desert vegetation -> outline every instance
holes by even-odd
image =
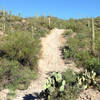
[[[71,18],[68,20],[60,19],[56,17],[50,16],[36,16],[28,18],[23,18],[19,12],[18,16],[13,15],[11,11],[7,12],[5,10],[1,10],[0,13],[0,90],[7,89],[5,88],[15,91],[16,89],[23,90],[27,89],[32,80],[34,80],[38,78],[38,61],[41,57],[41,37],[45,37],[49,34],[52,29],[56,28],[60,29],[64,29],[65,31],[63,34],[63,36],[66,41],[63,46],[61,50],[62,56],[66,64],[68,60],[75,62],[77,66],[77,68],[82,68],[83,70],[82,71],[78,73],[73,70],[69,69],[66,68],[66,71],[62,73],[58,72],[53,72],[49,77],[46,84],[44,84],[44,90],[39,93],[40,96],[46,100],[76,100],[81,92],[89,88],[92,88],[96,90],[100,91],[100,37],[100,17],[92,18],[75,19]],[[11,92],[13,93],[9,93],[9,95],[15,95],[15,93]]]
[[[75,62],[78,68],[83,68],[83,71],[79,72],[80,73],[72,72],[75,70],[68,69],[63,73],[54,73],[49,77],[47,82],[44,86],[44,90],[39,94],[42,95],[45,100],[76,100],[81,92],[88,89],[88,88],[92,88],[95,90],[96,90],[100,91],[100,75],[99,70],[100,72],[100,67],[99,44],[100,42],[98,38],[99,36],[99,22],[98,22],[100,18],[98,16],[97,18],[81,19],[77,20],[73,19],[66,21],[66,27],[62,27],[66,29],[67,29],[64,33],[63,35],[66,40],[67,40],[64,47],[62,49],[62,53],[65,63],[70,60]]]

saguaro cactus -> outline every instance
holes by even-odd
[[[49,28],[51,23],[51,18],[52,17],[48,16],[48,20]]]
[[[5,34],[5,22],[6,18],[5,13],[5,9],[2,10],[3,14],[3,17],[2,15],[3,19],[3,30]]]
[[[34,36],[34,29],[32,25],[31,27],[32,35],[32,39]]]
[[[94,18],[92,18],[92,53],[95,54],[95,36],[94,23]]]
[[[43,14],[43,15],[44,24],[46,19],[45,18],[45,14]]]
[[[21,17],[21,13],[18,13],[18,17],[20,18]]]
[[[9,14],[9,19],[11,20],[12,15],[12,11],[10,9]]]
[[[35,16],[37,19],[39,17],[38,13],[36,13]]]
[[[88,18],[88,17],[87,15],[87,18],[88,28],[91,33],[91,29],[90,20]]]

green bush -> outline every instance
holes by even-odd
[[[36,32],[40,39],[40,37],[42,37],[46,36],[49,32],[49,30],[47,28],[41,27],[38,26],[36,30],[33,32]]]
[[[73,32],[70,28],[69,30],[67,30],[63,33],[64,37],[67,37],[68,39],[68,36],[71,36]]]
[[[98,58],[93,58],[95,57],[88,59],[86,60],[84,66],[85,64],[86,69],[91,70],[89,71],[94,70],[98,76],[99,74],[100,76],[100,59]]]
[[[62,51],[64,59],[71,58],[73,59],[75,55],[76,51],[75,50],[72,46],[67,46],[63,47]]]
[[[65,73],[64,74],[65,79],[67,83],[71,83],[76,82],[76,75],[71,69],[67,69]]]
[[[5,37],[0,40],[0,87],[13,87],[13,86],[20,89],[26,89],[28,86],[31,80],[35,79],[37,75],[36,73],[37,67],[36,67],[39,56],[40,50],[41,44],[40,46],[40,41],[39,37],[35,36],[37,35],[31,36],[33,35],[29,32],[14,32],[16,33],[11,33],[9,34]]]
[[[59,100],[76,100],[82,90],[78,87],[76,85],[73,85],[73,86],[69,84],[67,84],[64,92],[64,95],[62,95],[61,99],[59,99]],[[58,99],[57,100],[58,100]]]
[[[29,68],[21,66],[17,61],[13,60],[11,60],[11,61],[4,58],[5,59],[1,59],[0,62],[0,88],[4,87],[9,88],[13,85],[14,87],[19,88],[20,88],[20,85],[23,85],[23,89],[27,88],[27,86],[28,86],[31,79],[35,79],[36,77],[36,73],[35,72],[30,70]]]
[[[4,53],[3,57],[6,57],[7,59],[16,60],[21,64],[24,66],[29,66],[27,67],[33,68],[35,67],[37,62],[40,49],[40,41],[34,34],[34,37],[32,37],[32,34],[28,32],[15,32],[17,33],[13,33],[9,34],[6,38],[3,38],[5,39],[1,41],[0,46],[0,51],[3,51]]]

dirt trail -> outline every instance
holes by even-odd
[[[38,79],[34,81],[32,81],[28,89],[23,91],[19,90],[16,91],[16,97],[12,100],[23,100],[23,97],[25,97],[25,95],[32,94],[36,93],[34,92],[39,93],[42,89],[43,91],[43,86],[45,83],[48,77],[48,73],[53,72],[60,72],[67,71],[65,70],[69,67],[66,65],[65,64],[61,57],[61,53],[60,48],[62,44],[62,33],[66,30],[60,29],[53,29],[50,33],[50,34],[45,37],[41,39],[42,47],[41,51],[42,55],[42,57],[40,59],[38,63],[39,75]],[[72,66],[72,64],[69,64],[69,66]],[[5,100],[7,99],[3,99],[1,100]]]
[[[69,68],[73,69],[73,71],[79,72],[81,69],[76,68],[74,62],[68,63],[70,64],[65,64],[63,59],[61,58],[61,54],[60,47],[62,46],[63,42],[62,33],[65,31],[62,29],[53,29],[50,34],[45,37],[41,39],[42,46],[41,53],[42,51],[42,56],[39,61],[38,64],[39,74],[39,78],[36,80],[32,82],[31,83],[28,89],[24,91],[21,91],[17,90],[16,97],[16,98],[12,100],[27,100],[29,99],[24,99],[25,95],[27,95],[26,97],[30,94],[34,95],[34,93],[38,93],[43,89],[43,85],[44,85],[48,77],[48,73],[57,71],[58,72],[62,72],[66,71],[67,68]],[[78,99],[76,100],[99,100],[100,98],[100,92],[97,92],[93,90],[89,89],[81,93]],[[91,94],[94,94],[95,99],[91,99],[88,97],[92,97]],[[32,100],[36,100],[38,99],[33,99],[32,97]],[[74,37],[75,33],[74,35],[71,36]],[[31,95],[30,96],[31,98]]]
[[[45,37],[41,39],[42,45],[42,50],[41,48],[42,53],[42,57],[40,59],[38,64],[40,75],[38,79],[32,82],[28,89],[24,91],[19,91],[18,89],[16,96],[16,98],[12,100],[23,100],[23,98],[25,95],[26,94],[33,94],[34,92],[38,92],[38,93],[43,89],[43,85],[44,85],[47,79],[48,75],[48,73],[56,71],[58,72],[62,72],[66,70],[67,69],[67,65],[65,65],[63,60],[61,58],[61,51],[59,50],[62,42],[61,41],[62,39],[61,34],[65,31],[62,29],[53,29],[50,34]]]

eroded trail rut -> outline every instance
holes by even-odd
[[[40,73],[38,74],[40,74],[38,79],[32,82],[28,89],[24,91],[19,91],[18,89],[16,96],[16,98],[12,100],[23,100],[23,97],[25,97],[25,95],[32,94],[36,93],[35,92],[39,93],[43,88],[43,86],[45,83],[47,79],[48,75],[48,73],[56,71],[58,72],[62,72],[66,70],[67,69],[67,65],[65,65],[63,60],[61,58],[61,51],[59,50],[62,42],[61,39],[62,41],[62,33],[65,31],[62,29],[53,29],[50,34],[46,36],[47,37],[41,39],[42,46],[41,53],[42,51],[42,56],[39,61],[38,64],[38,68]]]

